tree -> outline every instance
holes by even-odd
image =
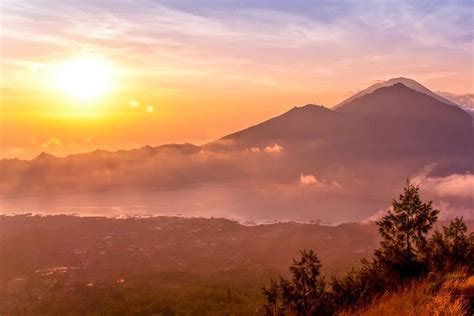
[[[263,295],[264,295],[266,300],[266,304],[264,304],[266,315],[271,316],[280,316],[284,315],[285,309],[282,301],[280,285],[277,281],[271,279],[270,284],[268,288],[264,287],[262,290]]]
[[[423,269],[422,257],[427,249],[427,235],[436,221],[439,210],[433,209],[432,202],[424,203],[421,199],[419,193],[419,187],[408,182],[398,200],[393,200],[392,205],[392,209],[388,211],[388,214],[378,221],[379,231],[383,239],[379,249],[375,251],[375,263],[383,265],[392,276],[402,279],[413,277],[419,275]]]
[[[361,271],[357,270],[353,269],[344,276],[336,278],[337,277],[333,277],[331,283],[331,299],[334,305],[342,308],[348,306],[355,305],[360,302],[361,299],[365,292],[365,288],[361,278]]]
[[[462,218],[456,218],[447,227],[443,226],[442,228],[443,232],[435,231],[435,232],[429,242],[428,251],[426,255],[428,261],[432,269],[436,271],[451,271],[458,267],[463,266],[469,267],[474,261],[474,233],[467,235],[467,227]]]
[[[293,259],[293,264],[290,268],[291,276],[290,280],[281,277],[278,285],[275,281],[272,281],[269,288],[264,288],[263,291],[267,301],[266,307],[267,315],[281,315],[284,311],[281,306],[287,307],[290,311],[294,312],[298,315],[304,316],[317,314],[320,315],[329,314],[328,305],[326,301],[325,282],[320,272],[321,267],[321,263],[314,250],[302,250],[300,260]]]
[[[433,208],[432,202],[425,203],[421,200],[418,187],[408,182],[398,200],[393,200],[391,210],[377,223],[382,240],[379,249],[375,250],[373,260],[362,259],[362,267],[352,270],[343,277],[333,279],[327,289],[323,278],[320,274],[321,264],[314,251],[301,251],[301,260],[294,260],[290,269],[292,277],[289,281],[281,277],[280,282],[272,281],[269,289],[263,289],[267,302],[267,315],[278,316],[286,314],[284,308],[298,315],[331,315],[342,310],[346,311],[366,305],[376,296],[404,285],[406,281],[433,272],[437,278],[444,272],[459,269],[468,269],[468,273],[474,273],[474,232],[467,236],[467,228],[462,218],[455,218],[448,227],[443,227],[443,233],[437,231],[429,240],[427,236],[437,219],[439,211]]]

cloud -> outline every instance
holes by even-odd
[[[323,179],[319,179],[315,176],[311,174],[305,174],[301,173],[299,178],[299,182],[302,186],[303,185],[313,186],[319,189],[321,189],[338,190],[342,188],[342,186],[338,181],[334,180]]]
[[[462,216],[466,219],[474,219],[473,203],[474,193],[474,175],[469,173],[461,174],[453,174],[443,177],[434,177],[430,175],[436,166],[436,164],[430,164],[421,169],[416,176],[410,179],[412,183],[419,186],[421,195],[423,201],[432,201],[434,209],[440,210],[439,219],[451,219],[457,216]],[[373,222],[378,220],[387,213],[387,210],[392,208],[387,206],[387,209],[382,209],[378,211],[371,216],[361,222],[368,223]]]
[[[52,147],[61,146],[62,144],[62,140],[60,138],[56,137],[52,137],[47,140],[47,141],[42,144],[43,147]]]
[[[277,144],[272,145],[274,146],[268,146],[264,148],[264,151],[268,153],[280,153],[283,149],[283,147]]]
[[[314,184],[318,184],[319,182],[316,178],[316,177],[310,174],[307,175],[301,174],[299,180],[301,184],[305,185]]]
[[[380,220],[383,216],[387,215],[389,209],[391,209],[392,208],[388,208],[386,209],[382,209],[374,213],[374,214],[367,218],[361,221],[361,223],[366,224],[370,224]]]
[[[351,2],[335,5],[322,5],[300,2],[291,5],[280,2],[267,4],[248,2],[243,5],[231,1],[194,4],[170,1],[165,5],[150,1],[114,1],[114,5],[101,1],[69,2],[52,2],[45,6],[43,2],[5,1],[1,8],[3,19],[1,35],[5,41],[3,59],[21,58],[25,52],[38,51],[27,47],[49,46],[56,56],[86,49],[104,52],[114,58],[128,60],[130,71],[152,76],[166,87],[183,88],[197,77],[222,78],[265,86],[279,86],[284,85],[286,89],[301,89],[302,76],[311,78],[308,82],[312,88],[316,83],[330,87],[328,79],[337,80],[349,73],[357,73],[370,67],[383,70],[367,76],[371,78],[402,71],[422,73],[426,75],[434,71],[445,76],[459,77],[463,71],[467,74],[468,69],[461,67],[470,62],[472,36],[470,5],[457,2],[442,5],[434,4],[428,7],[415,4],[411,1],[401,1],[396,3],[373,1],[366,3]],[[424,59],[423,67],[413,62],[421,54]],[[460,58],[450,59],[445,56],[454,52]],[[46,50],[39,59],[47,58],[52,54]],[[13,47],[19,47],[18,40],[22,43],[21,53]],[[139,61],[147,67],[137,67]],[[446,69],[452,69],[451,74],[445,74]],[[291,58],[291,63],[281,61]],[[317,48],[318,58],[313,57]]]
[[[431,177],[430,175],[436,164],[432,164],[424,167],[412,180],[413,183],[419,185],[424,192],[428,192],[432,194],[435,194],[440,197],[448,197],[468,199],[472,199],[474,196],[474,175],[469,173],[461,174],[454,174],[444,177]]]
[[[456,216],[463,216],[468,219],[474,218],[473,206],[474,192],[474,175],[469,173],[461,174],[453,174],[442,177],[434,177],[430,175],[436,165],[432,164],[424,167],[411,181],[420,186],[422,195],[425,200],[432,200],[435,207],[441,210],[440,218],[450,218]]]
[[[474,175],[468,174],[454,174],[447,177],[441,178],[432,178],[426,179],[425,184],[435,189],[441,197],[447,197],[474,198]]]
[[[463,217],[464,219],[471,220],[474,218],[473,213],[474,213],[472,207],[460,205],[452,205],[451,203],[444,201],[440,201],[442,202],[434,203],[433,207],[436,209],[442,210],[441,211],[439,215],[439,218],[444,220],[448,219],[452,219],[456,217]]]
[[[439,219],[451,219],[457,216],[462,216],[467,219],[474,219],[474,213],[471,201],[471,206],[469,206],[469,200],[472,201],[474,194],[474,175],[467,174],[465,175],[451,175],[447,177],[437,178],[425,178],[423,182],[419,183],[425,200],[434,200],[433,207],[441,211],[439,215]],[[387,209],[382,209],[366,219],[362,222],[374,222],[378,220],[387,213]],[[468,203],[462,203],[462,200],[466,200],[467,199]]]
[[[433,170],[436,166],[436,164],[435,163],[424,166],[414,177],[413,177],[409,180],[414,184],[420,186],[429,176],[429,175]]]
[[[272,154],[276,153],[280,153],[283,149],[283,147],[277,144],[273,144],[275,145],[269,145],[263,148],[256,146],[249,148],[245,149],[246,152],[250,152],[254,153],[263,152]]]

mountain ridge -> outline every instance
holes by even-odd
[[[397,77],[399,78],[394,78],[384,81],[375,83],[363,90],[358,92],[350,97],[341,102],[332,108],[336,109],[347,103],[348,103],[362,96],[384,87],[391,86],[395,84],[400,83],[416,91],[421,92],[430,96],[444,103],[452,105],[456,105],[455,103],[435,93],[418,82],[412,79],[403,77]]]

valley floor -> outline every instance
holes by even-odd
[[[261,290],[273,277],[288,275],[288,267],[301,249],[315,249],[323,264],[323,274],[328,278],[339,275],[360,264],[360,258],[369,258],[380,241],[376,225],[351,223],[332,227],[316,224],[286,223],[246,226],[230,220],[214,218],[189,218],[173,217],[127,218],[83,217],[63,215],[51,216],[0,216],[0,315],[217,315],[262,315],[264,300]],[[387,306],[419,301],[418,296],[430,286],[423,283],[398,295],[382,297],[372,308],[360,312],[368,315],[391,314]],[[444,291],[426,298],[435,303],[447,298]],[[466,288],[472,288],[473,278],[466,280]]]

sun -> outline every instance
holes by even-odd
[[[66,93],[73,98],[79,101],[93,101],[104,95],[111,90],[113,71],[112,67],[106,59],[94,56],[92,57],[80,57],[68,60],[58,65],[56,72],[56,84],[57,88]]]

